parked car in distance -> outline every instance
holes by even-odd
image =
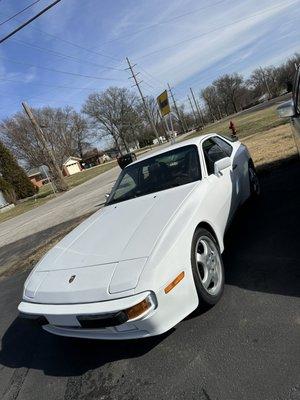
[[[57,335],[98,339],[133,339],[162,334],[173,327],[187,316],[200,305],[211,306],[218,302],[223,292],[224,284],[224,269],[221,255],[224,249],[224,234],[237,209],[251,196],[256,196],[260,193],[259,183],[251,157],[246,147],[237,140],[233,141],[216,134],[208,134],[179,143],[146,156],[124,168],[117,180],[107,200],[105,207],[91,216],[51,249],[38,263],[25,282],[23,299],[19,306],[20,315],[40,323],[46,331]]]
[[[281,118],[291,117],[291,124],[293,129],[295,140],[298,150],[300,156],[300,64],[296,70],[293,88],[292,100],[283,103],[279,106],[277,108],[278,113]]]
[[[117,156],[117,161],[121,169],[123,169],[132,162],[137,160],[136,154],[132,152],[128,153],[124,155],[121,155]]]

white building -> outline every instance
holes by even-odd
[[[63,173],[65,176],[69,176],[77,173],[82,171],[82,168],[80,163],[81,159],[81,158],[70,156],[63,164]]]

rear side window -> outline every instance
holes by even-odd
[[[233,149],[231,145],[224,140],[219,137],[213,137],[213,141],[217,143],[227,155],[228,156],[230,157],[232,153]]]
[[[209,175],[214,173],[214,166],[215,162],[223,158],[228,157],[228,156],[224,150],[216,143],[215,143],[211,138],[204,141],[202,147],[203,145],[203,151],[205,159],[207,170],[207,171]]]
[[[300,66],[299,64],[295,79],[294,89],[294,93],[293,95],[294,99],[295,109],[298,115],[300,114]]]

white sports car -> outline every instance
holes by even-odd
[[[122,339],[139,338],[162,334],[173,327],[197,308],[199,304],[214,305],[221,297],[224,285],[224,272],[221,255],[224,249],[223,238],[225,230],[238,207],[250,196],[259,194],[259,184],[252,161],[246,147],[238,141],[232,141],[215,133],[182,142],[149,155],[127,166],[120,174],[104,207],[86,220],[49,251],[35,267],[25,282],[23,300],[19,306],[21,316],[36,320],[49,332],[65,336],[100,339]]]

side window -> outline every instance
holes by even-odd
[[[233,149],[231,145],[224,140],[219,137],[214,137],[213,140],[216,144],[217,143],[226,154],[229,158],[231,156]]]
[[[119,185],[117,190],[116,190],[114,198],[117,199],[125,197],[130,193],[136,188],[136,182],[133,176],[132,176],[127,173],[123,176],[123,177]]]
[[[293,88],[293,98],[295,110],[298,115],[300,114],[300,65],[299,65],[296,73],[295,76]]]
[[[214,173],[214,163],[219,160],[228,156],[221,147],[217,144],[211,139],[208,139],[204,141],[203,146],[203,151],[205,159],[207,170],[207,171],[209,175]]]

